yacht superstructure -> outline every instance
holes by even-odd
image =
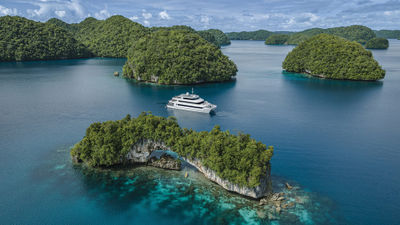
[[[167,108],[184,110],[197,112],[208,113],[209,113],[217,108],[217,106],[210,103],[201,98],[200,97],[200,96],[193,93],[193,88],[191,95],[189,92],[174,97],[168,102],[167,107]]]

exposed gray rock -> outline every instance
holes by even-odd
[[[125,160],[126,160],[130,163],[144,163],[148,162],[150,156],[153,151],[158,150],[165,150],[169,149],[165,144],[164,142],[149,140],[141,140],[136,143],[132,146],[130,151],[128,153]]]
[[[229,191],[235,192],[246,196],[258,199],[259,198],[266,196],[271,192],[271,187],[270,170],[269,168],[266,175],[260,179],[260,185],[253,188],[246,187],[236,184],[232,183],[227,180],[221,178],[221,177],[217,176],[216,172],[208,168],[203,166],[200,161],[196,159],[192,160],[184,158],[187,162],[197,168],[201,172],[209,179],[215,182],[224,188]]]
[[[195,159],[191,160],[184,158],[188,163],[195,167],[209,179],[214,182],[215,182],[227,190],[246,196],[258,199],[270,195],[272,188],[270,174],[270,168],[268,165],[268,170],[264,177],[260,178],[260,185],[252,188],[247,187],[232,183],[227,180],[223,179],[217,175],[215,171],[203,166],[200,161]],[[164,142],[151,140],[141,140],[134,144],[124,159],[120,159],[124,162],[131,163],[149,163],[151,153],[156,150],[167,150],[172,148],[167,146]],[[150,163],[154,166],[165,168],[162,166],[173,168],[177,168],[177,166],[170,162],[166,162],[170,160],[168,160],[157,162],[153,159]],[[276,201],[280,196],[275,197]]]
[[[156,157],[151,157],[149,160],[147,165],[148,165],[161,168],[173,170],[180,170],[181,168],[181,163],[179,159],[175,159],[175,158],[167,154],[162,154],[159,159]]]

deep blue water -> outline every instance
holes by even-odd
[[[191,86],[160,86],[140,84],[113,76],[113,71],[120,71],[125,59],[90,59],[13,63],[0,63],[0,224],[219,224],[228,223],[245,224],[270,223],[265,220],[257,219],[256,208],[257,203],[226,192],[197,173],[192,171],[189,179],[183,179],[183,172],[167,171],[142,167],[123,171],[119,170],[98,171],[72,165],[69,156],[69,148],[83,137],[85,130],[91,122],[120,119],[129,113],[136,117],[141,111],[149,111],[162,116],[175,115],[181,126],[198,130],[208,130],[217,124],[234,132],[243,131],[268,145],[274,145],[276,151],[271,164],[275,185],[288,181],[300,186],[302,193],[311,201],[292,212],[282,215],[282,219],[270,224],[337,224],[400,224],[400,41],[391,40],[389,50],[372,51],[375,57],[387,71],[386,78],[379,82],[357,82],[324,80],[282,73],[281,63],[292,46],[267,46],[257,41],[234,41],[222,50],[238,65],[239,70],[236,82],[200,85],[195,87],[195,91],[207,100],[218,105],[218,111],[214,116],[192,113],[169,111],[164,106],[171,97],[190,90]]]

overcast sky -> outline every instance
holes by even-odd
[[[104,0],[0,0],[0,16],[7,15],[17,15],[40,21],[45,21],[53,17],[58,18],[70,23],[79,22],[89,16],[99,19],[104,19],[113,15],[122,15],[146,26],[189,25],[196,29],[216,28],[225,31],[235,31],[265,29],[273,31],[283,30],[296,31],[314,27],[320,27],[324,28],[357,24],[365,25],[374,29],[400,29],[400,0],[361,0],[357,1],[345,0],[231,0],[126,0],[114,0],[110,1]]]

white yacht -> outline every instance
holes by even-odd
[[[184,110],[198,112],[209,113],[217,108],[217,106],[210,103],[201,98],[197,95],[193,93],[193,89],[192,88],[192,93],[187,92],[186,94],[182,94],[174,97],[168,102],[167,107],[167,108]]]

